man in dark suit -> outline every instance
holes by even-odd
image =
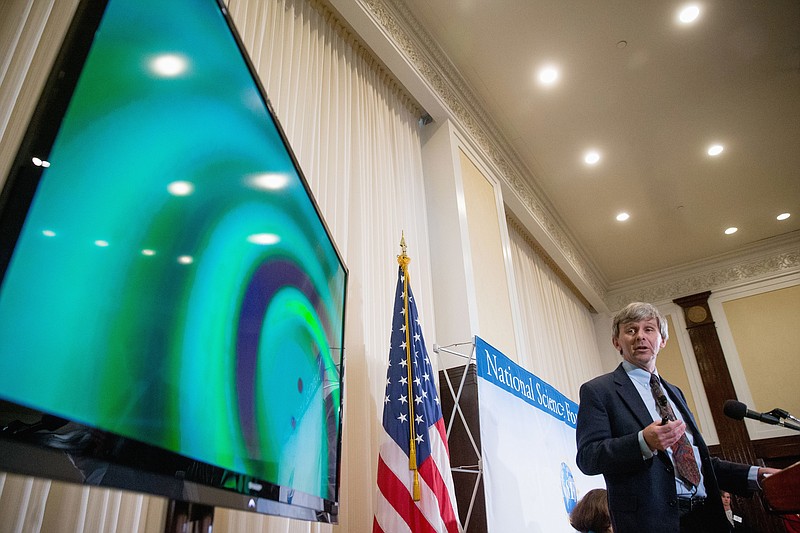
[[[614,371],[591,380],[581,387],[577,426],[577,465],[587,475],[603,474],[606,483],[614,533],[642,532],[655,533],[701,532],[708,533],[728,531],[730,526],[723,510],[720,488],[740,495],[758,489],[760,479],[778,470],[739,464],[712,458],[681,390],[660,378],[656,368],[656,357],[668,338],[667,321],[652,304],[637,302],[628,305],[614,316],[612,342],[624,360]]]

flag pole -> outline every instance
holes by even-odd
[[[400,531],[436,531],[442,533],[463,533],[464,529],[460,524],[447,444],[446,429],[430,359],[427,352],[417,311],[417,301],[413,296],[409,272],[410,259],[407,254],[405,236],[400,239],[401,254],[397,255],[398,266],[393,308],[382,426],[386,435],[379,449],[377,482],[378,494],[371,533],[396,533]]]
[[[403,272],[404,287],[403,288],[405,331],[405,343],[408,383],[409,427],[410,427],[409,438],[409,469],[414,472],[413,491],[413,501],[419,501],[421,497],[420,489],[419,476],[416,457],[416,444],[414,418],[413,381],[411,350],[412,346],[410,339],[409,309],[408,302],[408,288],[409,282],[408,265],[411,261],[406,252],[406,245],[404,237],[404,232],[401,232],[401,242],[400,240],[401,253],[397,258],[398,263],[401,267]]]

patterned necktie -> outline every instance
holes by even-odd
[[[698,486],[700,479],[700,474],[691,445],[685,432],[678,441],[671,446],[672,450],[673,460],[679,477],[693,486]],[[673,410],[661,386],[659,379],[655,374],[651,374],[650,383],[651,391],[655,400],[657,409],[659,414],[662,418],[666,417],[671,421],[676,420]]]

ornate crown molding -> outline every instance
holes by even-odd
[[[785,236],[776,238],[746,250],[685,266],[678,269],[670,269],[628,282],[617,289],[610,290],[605,301],[610,310],[620,309],[630,301],[662,302],[704,291],[718,291],[747,283],[769,279],[800,272],[800,236],[797,231]]]
[[[603,298],[607,290],[573,240],[565,231],[544,193],[537,187],[534,174],[524,165],[484,108],[483,103],[424,28],[417,21],[404,2],[388,2],[384,0],[357,0],[361,7],[373,20],[445,105],[450,112],[451,119],[466,133],[497,171],[500,178],[518,196],[530,215],[545,232],[584,282]]]

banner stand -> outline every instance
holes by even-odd
[[[483,474],[481,451],[473,435],[472,429],[466,419],[461,407],[460,401],[468,373],[467,370],[471,365],[475,365],[475,344],[474,340],[442,346],[434,344],[433,351],[438,355],[443,352],[466,360],[464,371],[461,376],[457,391],[454,390],[453,383],[448,372],[444,369],[440,368],[444,377],[451,396],[454,400],[454,407],[447,423],[447,436],[449,440],[456,414],[458,414],[477,458],[477,464],[471,465],[451,465],[451,472],[474,474],[475,478],[469,505],[463,525],[463,531],[467,531]],[[470,350],[468,354],[452,350],[453,347],[469,346]]]

